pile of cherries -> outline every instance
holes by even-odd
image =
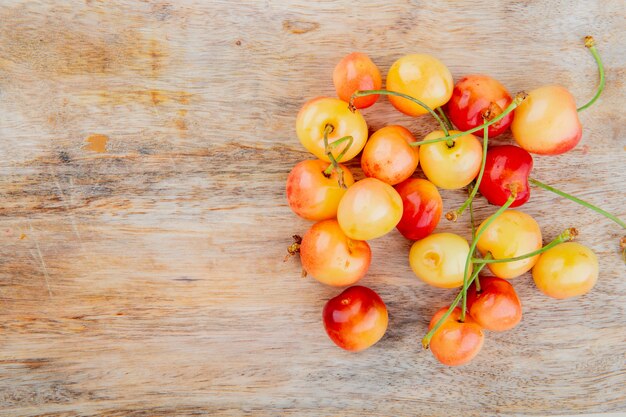
[[[439,288],[461,288],[453,302],[436,313],[422,342],[442,364],[454,366],[466,363],[478,354],[484,339],[483,330],[502,331],[514,328],[522,318],[522,304],[509,280],[530,271],[539,290],[556,299],[578,296],[589,292],[598,279],[598,259],[591,249],[571,241],[578,232],[569,228],[543,247],[541,229],[533,217],[513,208],[523,206],[530,198],[529,183],[556,193],[600,213],[626,229],[626,224],[610,213],[530,177],[533,164],[532,154],[555,155],[574,149],[583,135],[578,113],[595,103],[605,85],[602,63],[590,36],[584,41],[597,62],[601,79],[595,97],[578,109],[569,90],[553,84],[513,96],[497,81],[486,75],[467,75],[454,84],[449,68],[431,55],[413,54],[398,59],[389,69],[384,90],[379,68],[363,53],[352,53],[338,62],[332,77],[339,98],[318,97],[307,102],[297,115],[296,130],[301,144],[317,158],[297,163],[288,176],[286,190],[289,205],[298,216],[317,222],[287,250],[292,254],[299,252],[304,272],[322,283],[339,287],[354,285],[366,274],[372,258],[368,240],[379,238],[396,228],[405,237],[414,241],[409,253],[409,264],[417,277],[428,284]],[[364,350],[379,341],[386,332],[389,317],[384,302],[374,291],[362,286],[351,286],[326,303],[322,316],[327,334],[338,346],[351,351]],[[441,126],[419,142],[407,128],[395,125],[385,126],[368,137],[367,122],[358,110],[371,106],[384,94],[398,111],[411,116],[431,115]],[[438,189],[466,189],[469,198],[458,208],[444,215],[453,222],[469,208],[473,233],[471,242],[453,233],[434,233],[442,215],[443,203]],[[478,193],[499,209],[475,229],[471,202]],[[510,129],[517,145],[489,146],[489,140]],[[359,155],[364,178],[358,181],[343,163]],[[411,178],[419,165],[427,179]],[[479,275],[486,265],[493,276]]]

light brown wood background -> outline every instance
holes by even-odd
[[[626,269],[619,256],[618,241],[625,231],[585,209],[537,189],[524,209],[541,223],[546,243],[568,226],[579,227],[580,240],[599,254],[601,274],[597,287],[585,297],[563,301],[550,300],[536,290],[529,275],[513,280],[525,306],[523,323],[513,331],[488,335],[480,356],[469,365],[456,369],[441,367],[419,343],[432,313],[452,299],[455,293],[426,286],[410,272],[407,256],[410,243],[396,232],[372,242],[373,266],[361,283],[378,291],[389,307],[389,332],[378,345],[360,354],[346,353],[330,343],[321,324],[321,307],[339,291],[301,277],[298,259],[282,262],[292,234],[305,232],[310,224],[291,214],[284,196],[285,178],[293,165],[309,156],[295,138],[294,119],[303,102],[317,95],[332,95],[331,70],[344,54],[357,50],[369,53],[384,73],[395,59],[406,53],[432,53],[448,65],[455,77],[478,72],[491,74],[514,92],[555,82],[567,86],[581,104],[591,97],[597,82],[597,70],[581,37],[594,34],[606,64],[607,88],[599,102],[580,116],[585,129],[581,145],[565,156],[536,158],[534,176],[625,217],[625,97],[626,39],[623,1],[475,1],[471,2],[343,1],[101,1],[70,2],[2,0],[0,11],[0,415],[172,415],[176,414],[328,416],[550,414],[626,411]],[[399,122],[421,137],[435,126],[427,117],[416,120],[397,114],[385,99],[365,113],[372,129]],[[467,215],[457,224],[442,222],[439,229],[469,236]],[[444,212],[457,206],[465,196],[460,192],[443,192]],[[482,201],[477,204],[478,221],[495,211]],[[363,177],[355,162],[355,176]]]

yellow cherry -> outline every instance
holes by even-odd
[[[415,242],[410,249],[409,258],[409,262],[412,269],[416,276],[425,282],[433,286],[441,288],[454,288],[462,286],[463,282],[466,260],[470,248],[468,242],[462,237],[452,233],[435,233]],[[473,271],[470,264],[469,275]]]

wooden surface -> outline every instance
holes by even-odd
[[[321,308],[338,291],[301,277],[298,259],[282,262],[292,234],[305,232],[310,224],[289,212],[283,188],[290,167],[309,156],[296,139],[294,126],[297,110],[310,97],[333,94],[331,72],[342,55],[357,50],[369,53],[385,73],[393,61],[405,53],[432,53],[448,65],[456,79],[466,73],[486,72],[503,82],[512,92],[555,82],[567,86],[582,105],[593,93],[598,77],[592,58],[581,44],[583,35],[594,34],[606,65],[607,89],[598,104],[580,115],[585,130],[581,144],[565,156],[535,158],[534,176],[626,217],[624,185],[626,40],[623,1],[556,2],[496,1],[450,2],[414,1],[343,2],[319,1],[115,1],[55,2],[2,0],[0,12],[0,414],[9,416],[52,415],[172,415],[176,414],[328,416],[550,414],[626,412],[626,269],[618,254],[619,227],[578,206],[537,189],[523,210],[539,220],[546,243],[568,226],[580,228],[580,242],[591,247],[600,257],[601,276],[595,289],[584,297],[557,302],[538,293],[529,275],[513,280],[525,306],[523,322],[516,330],[501,334],[488,333],[481,355],[469,365],[453,369],[441,366],[418,345],[432,313],[452,299],[455,293],[426,286],[409,271],[408,242],[396,232],[372,242],[374,264],[362,283],[378,291],[389,307],[390,323],[385,339],[368,351],[350,355],[330,343],[321,325]],[[415,121],[394,111],[385,99],[364,113],[372,129],[399,122],[421,137],[435,126],[427,117]],[[443,220],[439,228],[469,237],[467,215],[456,225]],[[460,192],[443,192],[444,212],[457,206],[465,196]],[[482,201],[477,204],[478,221],[495,211]]]

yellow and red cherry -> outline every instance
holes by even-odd
[[[433,286],[441,288],[454,288],[462,286],[464,280],[465,266],[466,261],[470,248],[468,242],[460,236],[450,233],[435,233],[413,243],[409,255],[409,263],[415,275],[423,281]],[[473,267],[470,263],[469,270],[470,275]]]
[[[361,351],[370,347],[380,340],[385,334],[388,323],[388,316],[387,309],[383,301],[377,293],[370,289],[362,286],[354,286],[345,290],[340,294],[327,302],[323,310],[323,320],[326,332],[332,341],[338,346],[349,351]]]
[[[457,138],[450,143],[443,141],[425,144],[420,146],[419,156],[421,168],[428,179],[439,188],[448,189],[458,189],[467,186],[479,174],[482,158],[482,145],[474,135],[468,134]],[[437,130],[427,135],[423,140],[426,141],[446,137],[443,131]],[[450,135],[462,132],[451,130]]]
[[[522,315],[522,309],[521,302],[516,292],[511,284],[506,280],[496,277],[479,277],[480,288],[479,291],[474,283],[468,288],[467,297],[467,306],[470,316],[483,328],[492,331],[504,331],[512,329],[521,321]]]
[[[382,81],[380,71],[374,62],[365,53],[354,52],[344,57],[336,66],[333,73],[333,81],[338,97],[345,102],[349,102],[353,93],[360,90],[369,90],[380,89],[382,85]],[[369,107],[377,101],[379,95],[370,95],[368,96],[355,98],[353,104],[355,108],[360,109]]]
[[[531,153],[547,155],[555,155],[564,153],[574,148],[582,138],[582,126],[579,119],[575,101],[570,92],[561,86],[549,85],[531,91],[521,105],[515,109],[515,114],[511,129],[514,138],[520,147]]]
[[[416,98],[433,109],[444,105],[452,95],[453,81],[450,71],[442,62],[432,56],[425,54],[414,54],[404,56],[393,63],[388,72],[386,80],[386,89],[392,91],[402,93]],[[412,116],[417,116],[429,113],[426,109],[418,104],[404,98],[390,95],[389,99],[394,107],[403,113]]]
[[[470,315],[466,315],[464,321],[460,321],[461,315],[461,309],[456,307],[435,332],[430,341],[430,349],[437,360],[443,364],[449,366],[457,366],[465,364],[471,361],[480,351],[484,342],[484,334],[481,327]],[[437,312],[430,321],[429,329],[431,331],[450,307],[444,307]]]
[[[349,136],[353,139],[352,143],[345,141],[335,146],[331,146],[332,155],[336,158],[350,144],[349,148],[341,158],[342,162],[348,161],[356,156],[364,148],[368,135],[368,129],[364,117],[357,111],[351,111],[347,102],[335,98],[319,97],[307,102],[298,113],[296,121],[296,130],[298,138],[304,147],[318,158],[324,161],[330,161],[324,141],[324,131],[331,130],[327,137],[329,144],[339,139]]]
[[[367,242],[350,239],[343,232],[334,218],[315,223],[302,238],[299,250],[303,269],[318,281],[331,286],[346,286],[354,284],[365,275],[371,263],[371,250]]]
[[[557,245],[541,254],[532,271],[533,278],[538,288],[545,294],[553,298],[562,299],[578,296],[588,293],[597,282],[599,271],[598,259],[594,252],[585,246],[575,242],[565,242]]]
[[[401,126],[392,125],[381,128],[371,135],[364,148],[361,157],[361,166],[363,171],[366,176],[376,178],[391,185],[398,184],[411,176],[417,167],[419,162],[419,151],[418,147],[411,146],[416,140],[409,130]]]
[[[542,236],[540,228],[536,221],[528,214],[515,210],[506,210],[494,220],[480,236],[477,242],[477,248],[483,257],[489,252],[494,259],[504,259],[518,257],[539,250],[542,246]],[[500,263],[487,263],[488,267],[495,276],[507,279],[518,277],[531,269],[538,260],[539,255],[520,260]],[[489,220],[489,217],[477,228],[477,235]]]
[[[480,193],[492,204],[500,206],[504,205],[514,189],[516,194],[516,198],[510,206],[512,208],[520,206],[527,202],[530,197],[530,189],[528,179],[533,167],[533,158],[528,152],[519,147],[511,145],[490,146],[487,152],[483,177],[479,187]]]
[[[380,237],[394,229],[402,217],[403,207],[402,199],[395,189],[390,185],[374,178],[366,178],[355,183],[346,191],[339,204],[337,214],[337,219],[341,228],[348,237],[357,240],[368,240]]]
[[[338,173],[334,170],[328,175],[324,173],[331,163],[318,160],[306,160],[297,164],[288,175],[286,186],[286,194],[290,208],[299,216],[309,220],[324,220],[336,217],[338,205],[346,190],[338,184]],[[343,174],[344,184],[348,187],[354,183],[353,176],[348,168],[340,164]]]
[[[496,80],[486,75],[471,75],[461,78],[455,85],[451,97],[446,106],[450,120],[459,130],[466,131],[481,125],[485,122],[484,116],[488,116],[488,120],[501,114],[512,102],[512,97],[503,85]],[[489,127],[488,132],[489,138],[493,138],[501,134],[509,128],[513,119],[513,113],[509,113],[503,118]],[[482,137],[484,131],[480,130],[475,133]]]
[[[415,240],[419,240],[424,238],[432,233],[438,224],[441,218],[443,206],[443,202],[437,187],[428,180],[415,178],[410,178],[395,186],[396,190],[402,199],[403,205],[403,212],[401,220],[396,227],[401,234],[408,239]]]

